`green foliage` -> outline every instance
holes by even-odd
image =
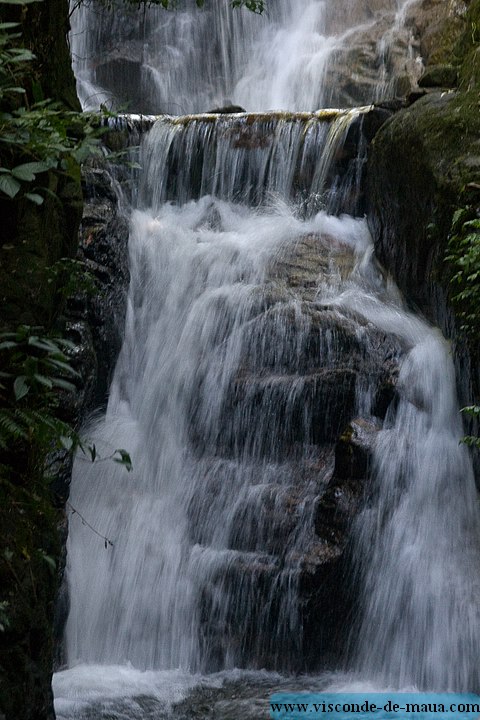
[[[0,634],[18,629],[19,615],[30,618],[32,602],[36,604],[40,588],[36,578],[43,578],[42,587],[43,592],[46,574],[52,583],[56,584],[58,545],[52,544],[51,528],[58,522],[50,493],[50,484],[58,467],[59,450],[64,459],[77,453],[89,462],[114,461],[130,471],[133,466],[129,454],[123,449],[114,450],[108,457],[99,457],[95,445],[84,440],[71,425],[58,417],[58,412],[65,395],[76,391],[76,384],[81,378],[72,366],[69,353],[75,351],[75,345],[63,337],[44,334],[43,328],[22,325],[13,332],[0,332],[0,477],[0,543],[3,548],[0,558]],[[112,541],[95,528],[67,501],[67,508],[78,515],[83,523],[104,542],[105,548],[114,545]]]
[[[22,196],[38,205],[42,204],[47,193],[46,173],[53,171],[75,175],[77,163],[81,163],[92,153],[99,152],[99,136],[98,120],[96,116],[63,111],[57,104],[46,100],[30,105],[25,88],[35,57],[31,51],[22,46],[18,23],[6,22],[0,24],[0,155],[2,162],[0,169],[0,197],[11,199]],[[24,4],[23,0],[17,3],[12,0],[0,0],[0,4]]]
[[[478,339],[480,327],[480,219],[475,208],[471,205],[456,210],[453,216],[446,260],[451,264],[453,273],[450,282],[452,290],[452,300],[457,313],[462,322],[461,328],[473,339]]]
[[[51,266],[46,269],[47,284],[54,285],[57,298],[64,300],[78,293],[83,293],[92,297],[98,290],[98,283],[94,275],[89,270],[84,262],[75,258],[65,258],[60,259]]]
[[[461,412],[477,420],[480,420],[480,406],[476,405],[463,407]],[[461,442],[465,444],[470,447],[480,449],[480,437],[476,436],[470,435],[463,437]]]
[[[237,7],[241,7],[243,6],[254,13],[261,14],[265,11],[265,2],[262,0],[232,0],[232,7],[236,8]]]
[[[78,378],[78,374],[72,367],[65,351],[73,346],[68,340],[58,337],[47,337],[41,333],[42,329],[21,326],[14,332],[5,332],[0,335],[0,357],[3,370],[0,374],[0,449],[10,449],[19,441],[25,441],[47,451],[60,441],[61,437],[71,435],[71,430],[67,424],[61,421],[53,415],[53,410],[58,404],[58,394],[60,390],[70,392],[76,390],[74,380]]]
[[[453,214],[446,261],[450,264],[452,271],[450,282],[452,290],[452,302],[456,312],[461,321],[461,328],[475,346],[479,338],[480,330],[480,221],[478,215],[478,209],[472,205],[467,205],[456,210]],[[461,412],[476,420],[480,419],[480,406],[472,405],[462,408]],[[480,437],[473,435],[467,435],[460,441],[470,447],[480,449]]]
[[[75,381],[80,380],[80,376],[72,366],[68,351],[75,350],[75,345],[63,337],[43,335],[43,328],[37,327],[21,326],[14,332],[0,333],[0,358],[3,369],[0,373],[0,450],[9,450],[18,443],[26,442],[36,450],[37,461],[42,462],[49,452],[62,449],[72,454],[79,450],[93,462],[110,458],[130,471],[132,467],[131,458],[124,449],[116,450],[106,458],[99,458],[96,447],[83,440],[70,424],[59,419],[56,413],[62,393],[76,391]],[[45,479],[49,479],[47,474],[40,467],[40,475]]]

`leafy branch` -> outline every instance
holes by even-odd
[[[65,174],[76,174],[78,165],[91,155],[100,152],[99,135],[104,131],[98,127],[98,116],[65,111],[57,104],[47,99],[30,105],[25,86],[36,56],[21,44],[21,33],[17,32],[21,24],[15,22],[2,22],[0,26],[0,154],[2,161],[0,168],[0,196],[12,200],[20,196],[38,205],[42,204],[48,191],[45,175],[52,171]],[[0,0],[0,5],[24,5],[26,0]],[[28,3],[42,0],[27,0]]]
[[[450,284],[452,289],[452,302],[456,312],[461,321],[461,328],[472,342],[476,343],[479,337],[480,307],[480,219],[478,209],[471,204],[456,210],[453,215],[448,245],[448,254],[444,260],[451,266]],[[461,412],[477,421],[480,417],[480,406],[472,405],[462,408]],[[461,442],[470,447],[480,449],[480,437],[473,435],[468,435],[462,438]]]
[[[476,405],[473,405],[462,408],[461,412],[477,420],[480,418],[480,406]],[[462,438],[461,442],[469,447],[480,449],[480,437],[476,436],[469,435]]]
[[[95,445],[85,441],[70,424],[58,418],[55,413],[58,407],[61,393],[76,392],[76,383],[82,379],[72,366],[68,351],[74,350],[76,346],[65,337],[42,335],[43,328],[21,325],[16,331],[0,333],[0,357],[3,369],[0,374],[0,450],[8,451],[16,442],[22,441],[35,444],[44,456],[53,451],[61,449],[72,454],[79,450],[92,461],[111,460],[125,467],[129,472],[132,468],[131,458],[126,450],[118,449],[105,458],[99,458]]]
[[[448,247],[449,253],[446,258],[447,262],[451,264],[453,271],[450,281],[453,293],[452,300],[458,315],[462,322],[461,328],[472,338],[478,337],[480,316],[480,219],[477,214],[477,210],[470,205],[456,210],[453,216]]]

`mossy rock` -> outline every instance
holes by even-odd
[[[480,88],[480,0],[472,0],[469,5],[464,31],[457,43],[455,50],[459,63],[460,67],[459,71],[460,87],[466,91]]]
[[[471,91],[467,93],[433,93],[422,98],[409,108],[398,113],[381,128],[372,145],[368,174],[369,218],[379,258],[392,273],[403,291],[435,319],[435,313],[430,301],[433,284],[440,281],[444,286],[447,282],[443,261],[453,208],[467,185],[480,182],[480,114],[478,93]]]
[[[444,64],[442,65],[436,65],[428,67],[425,73],[421,77],[418,82],[419,87],[424,87],[451,88],[457,84],[458,74],[457,68],[450,64]]]

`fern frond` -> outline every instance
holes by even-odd
[[[21,418],[18,418],[16,411],[12,411],[5,409],[0,409],[0,430],[3,436],[8,440],[13,441],[21,439],[26,439],[28,435],[26,427],[20,424]]]

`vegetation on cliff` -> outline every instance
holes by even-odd
[[[392,117],[376,136],[369,158],[369,221],[374,237],[377,254],[412,303],[418,307],[452,339],[459,372],[459,391],[463,404],[470,405],[480,393],[478,334],[472,330],[477,321],[480,296],[480,266],[478,222],[480,215],[480,114],[479,71],[480,49],[480,0],[470,0],[467,11],[455,24],[456,34],[447,26],[440,54],[435,55],[435,63],[448,61],[458,77],[457,87],[427,87],[424,96]]]
[[[72,430],[59,416],[62,393],[67,391],[75,377],[66,354],[66,341],[50,337],[54,330],[61,330],[61,276],[55,272],[59,258],[74,255],[82,202],[78,161],[86,150],[89,132],[72,123],[77,104],[65,36],[68,24],[67,3],[21,3],[3,0],[0,6],[0,123],[0,208],[3,219],[0,235],[0,277],[2,286],[0,410],[0,707],[6,718],[42,720],[53,716],[51,685],[54,605],[62,556],[61,527],[64,517],[48,476],[57,475],[63,466],[58,455],[52,455],[61,437],[67,437]],[[55,105],[45,100],[49,95],[62,103]]]

